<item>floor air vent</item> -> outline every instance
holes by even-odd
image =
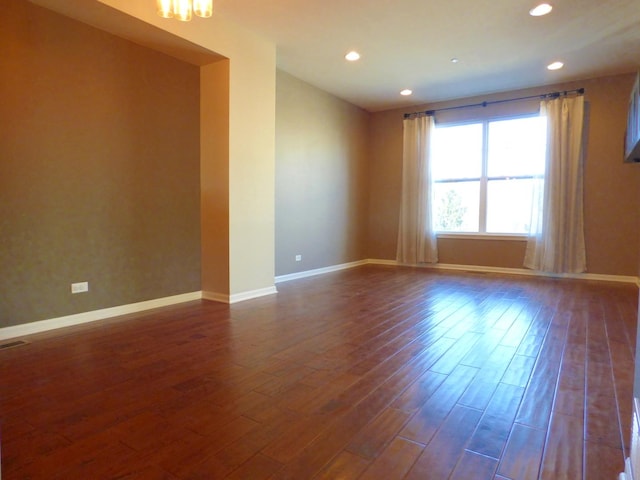
[[[0,350],[26,345],[28,344],[28,342],[20,340],[16,340],[18,341],[12,341],[5,343],[0,343]]]

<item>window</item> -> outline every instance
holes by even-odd
[[[530,116],[461,124],[436,126],[432,154],[433,207],[434,229],[439,232],[455,232],[509,234],[525,234],[529,232],[534,186],[539,186],[544,180],[544,161],[546,145],[546,117]]]

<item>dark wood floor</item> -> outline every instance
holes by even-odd
[[[279,294],[230,306],[203,301],[30,337],[30,344],[0,351],[0,419],[2,423],[2,479],[14,479],[475,479],[617,479],[629,446],[637,301],[637,288],[631,285],[435,272],[424,269],[369,266],[278,285]]]

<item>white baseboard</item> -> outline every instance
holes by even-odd
[[[0,328],[0,340],[24,336],[60,328],[92,322],[127,314],[136,313],[147,310],[200,299],[202,298],[202,292],[198,291],[130,304],[86,312],[13,326]]]
[[[230,295],[204,291],[194,292],[98,310],[8,327],[0,328],[0,340],[19,337],[64,327],[101,320],[113,317],[200,299],[210,300],[230,304],[277,293],[276,286]],[[640,281],[638,277],[586,273],[580,274],[564,274],[558,275],[524,269],[507,268],[467,265],[443,264],[426,264],[420,268],[460,271],[509,274],[514,275],[537,276],[630,283],[640,286]],[[396,260],[378,259],[366,259],[358,261],[279,276],[275,277],[275,283],[290,281],[370,264],[378,265],[401,266]]]
[[[634,473],[640,471],[640,411],[639,398],[634,398],[633,403],[633,409],[631,427],[631,434],[630,457],[625,460],[625,471],[621,475],[621,479],[628,480],[634,480],[636,477]]]
[[[276,294],[277,290],[275,286],[270,287],[244,292],[230,295],[229,302],[231,304],[243,301],[257,298],[270,295]]]
[[[631,468],[631,463],[629,458],[628,457],[625,461],[625,471],[620,473],[619,475],[619,479],[617,480],[633,480],[633,476]]]
[[[43,332],[60,328],[93,322],[119,316],[190,301],[203,299],[230,304],[277,293],[276,286],[229,295],[212,292],[198,291],[125,305],[96,310],[50,319],[26,323],[19,325],[0,328],[0,340],[4,340]]]
[[[318,275],[337,271],[352,268],[370,263],[370,260],[361,260],[332,266],[288,274],[275,277],[275,282],[278,283],[305,278]]]
[[[402,265],[397,262],[397,261],[393,260],[379,259],[367,259],[367,264],[383,265],[392,266],[397,266]]]
[[[229,298],[230,297],[228,294],[224,294],[215,292],[202,291],[202,299],[221,303],[226,303],[226,304],[230,303]]]
[[[420,268],[427,268],[441,270],[461,271],[483,273],[493,273],[515,275],[556,278],[564,278],[625,283],[631,283],[639,286],[639,278],[635,276],[627,276],[589,273],[569,274],[555,274],[522,268],[512,268],[468,265],[446,264],[421,264],[417,266],[413,265],[403,265],[393,260],[368,259],[366,263],[371,264],[387,265],[410,266]]]
[[[316,269],[278,276],[274,279],[276,283],[284,282],[342,270],[356,267],[368,264],[376,265],[399,266],[407,266],[419,268],[427,268],[439,270],[461,271],[481,273],[491,273],[552,278],[565,278],[625,283],[631,283],[640,287],[640,278],[635,276],[627,276],[589,273],[571,274],[554,274],[522,268],[510,268],[472,265],[440,264],[403,265],[394,260],[382,259],[366,259],[364,260],[347,263]]]
[[[231,304],[264,296],[276,294],[277,290],[275,286],[233,294],[225,294],[214,292],[209,292],[203,291],[202,296],[203,299],[229,304]]]

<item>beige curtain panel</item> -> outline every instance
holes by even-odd
[[[437,240],[432,227],[431,198],[432,194],[430,168],[431,144],[432,134],[435,128],[433,116],[429,115],[403,119],[403,165],[402,192],[397,250],[397,263],[412,265],[423,263],[434,263],[438,262],[437,245]]]
[[[541,101],[541,115],[547,116],[547,148],[544,185],[537,197],[537,216],[532,219],[525,257],[524,266],[531,269],[553,273],[580,273],[586,271],[586,259],[583,220],[583,146],[584,96],[577,96]]]

